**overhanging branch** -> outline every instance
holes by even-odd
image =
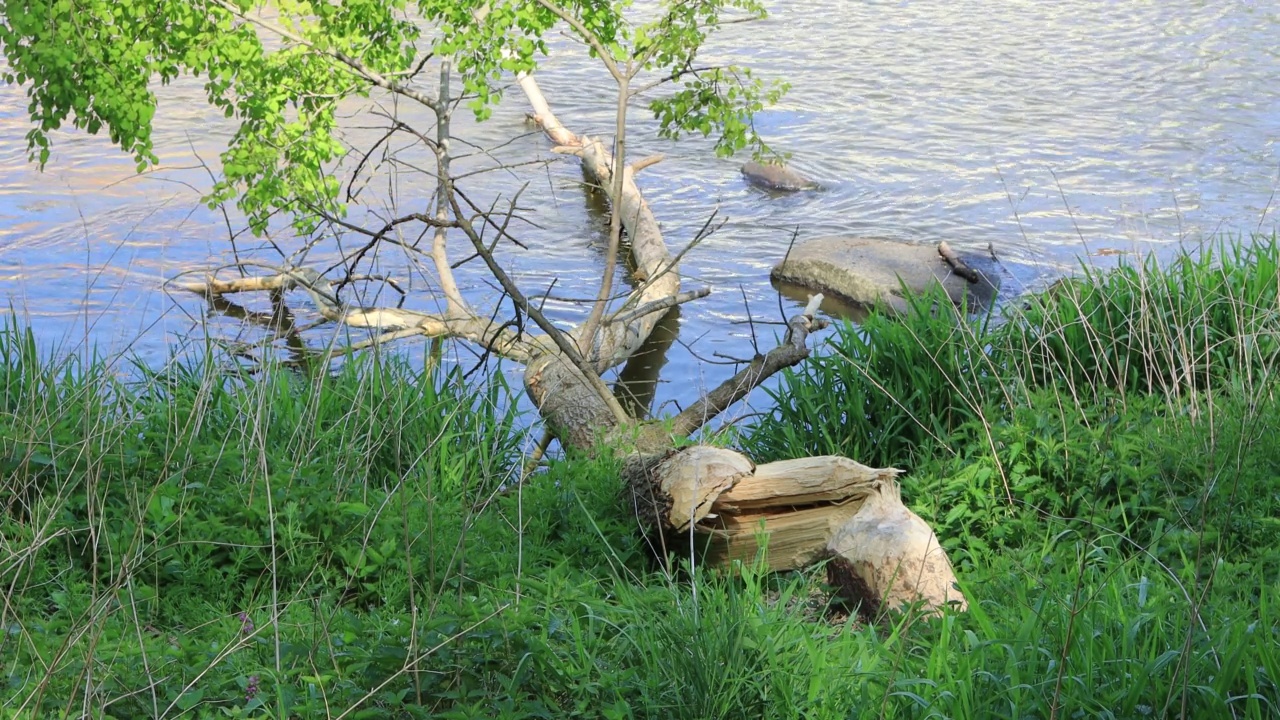
[[[762,356],[758,356],[742,370],[673,418],[671,432],[678,436],[686,436],[692,433],[749,393],[771,376],[784,368],[798,364],[809,356],[810,350],[805,343],[809,333],[827,326],[827,321],[814,315],[824,296],[820,295],[812,296],[803,313],[792,318],[788,323],[788,331],[783,343]]]
[[[389,79],[366,65],[358,59],[331,48],[322,48],[286,28],[256,16],[242,12],[239,7],[227,0],[212,0],[213,4],[220,7],[240,20],[256,25],[282,38],[289,40],[310,50],[334,59],[351,70],[355,74],[376,86],[411,99],[429,108],[436,109],[439,103],[437,99]]]

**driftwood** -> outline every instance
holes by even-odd
[[[946,241],[941,241],[938,246],[938,253],[948,265],[950,265],[955,273],[972,284],[980,282],[981,278],[979,274],[971,268],[967,266],[963,260],[955,252]]]

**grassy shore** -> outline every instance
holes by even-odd
[[[735,440],[760,461],[830,452],[906,469],[903,498],[935,527],[950,552],[972,610],[931,620],[897,615],[863,621],[826,605],[823,570],[772,576],[753,569],[664,571],[647,555],[609,459],[561,459],[530,483],[512,486],[524,441],[499,376],[484,385],[388,356],[351,362],[335,375],[232,371],[214,361],[118,375],[108,361],[52,360],[22,327],[0,330],[0,583],[1,718],[82,717],[1009,718],[1269,718],[1280,714],[1280,384],[1279,250],[1274,240],[1256,239],[1161,268],[1152,264],[1065,281],[994,322],[965,320],[932,298],[920,298],[909,317],[846,327],[777,387],[775,410]]]

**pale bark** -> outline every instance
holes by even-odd
[[[244,292],[305,290],[323,317],[333,322],[356,328],[396,334],[399,339],[416,333],[428,337],[448,337],[465,339],[479,344],[504,357],[520,362],[526,362],[547,352],[548,338],[536,336],[521,336],[510,327],[470,314],[435,314],[395,308],[351,308],[338,301],[330,283],[309,267],[279,272],[268,275],[221,279],[211,274],[200,280],[170,281],[170,287],[214,298]]]
[[[459,290],[447,253],[447,227],[452,200],[450,191],[451,185],[447,180],[450,176],[452,137],[450,131],[452,107],[449,103],[451,78],[453,63],[448,57],[441,61],[439,97],[441,101],[437,109],[437,137],[434,149],[437,159],[437,173],[436,224],[431,253],[441,291],[446,300],[447,315],[474,315]]]
[[[936,535],[927,523],[902,503],[899,484],[892,482],[878,483],[853,516],[833,533],[827,546],[831,557],[828,567],[829,579],[844,597],[861,605],[864,614],[875,615],[884,610],[900,610],[911,605],[929,614],[947,606],[962,611],[967,609],[967,600],[956,587],[956,578],[949,560]]]
[[[812,457],[752,467],[748,458],[729,450],[696,446],[669,455],[633,459],[626,468],[638,517],[649,524],[663,549],[688,546],[682,537],[692,527],[695,546],[706,548],[706,563],[753,562],[764,548],[767,567],[775,571],[797,569],[828,558],[829,577],[843,598],[860,606],[865,615],[914,604],[931,613],[947,606],[964,611],[968,604],[957,588],[954,571],[930,526],[901,502],[897,468],[874,469],[839,456]]]
[[[609,196],[615,211],[627,232],[636,272],[649,279],[626,298],[612,320],[603,323],[592,338],[583,337],[581,327],[571,334],[598,371],[602,372],[625,361],[644,343],[665,311],[664,304],[680,294],[679,273],[666,245],[656,220],[635,183],[632,170],[624,170],[620,197]],[[595,392],[583,392],[576,369],[560,355],[548,355],[533,360],[525,371],[526,390],[544,419],[565,445],[591,449],[601,437],[619,425],[604,401]],[[519,80],[534,110],[534,118],[559,150],[578,156],[589,179],[603,191],[610,192],[614,187],[611,155],[598,140],[572,134],[554,115],[533,78],[525,75]],[[625,312],[630,308],[653,307],[652,311],[637,316]]]
[[[739,512],[771,507],[808,505],[820,503],[837,503],[848,499],[867,495],[875,485],[895,479],[902,471],[895,469],[875,469],[840,456],[819,456],[769,463],[756,467],[752,475],[741,480],[715,500],[714,506],[720,511]]]

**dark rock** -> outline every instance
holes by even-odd
[[[781,164],[762,164],[752,161],[744,164],[740,170],[749,183],[769,190],[790,192],[821,189],[820,185]]]
[[[880,239],[852,237],[825,237],[806,242],[793,248],[789,256],[772,271],[773,280],[800,286],[818,292],[833,294],[847,301],[868,306],[881,302],[899,313],[908,309],[902,291],[902,285],[919,294],[935,283],[942,286],[957,306],[967,296],[970,310],[986,309],[994,302],[1001,279],[1001,268],[989,254],[958,252],[965,264],[978,274],[980,280],[973,284],[956,274],[940,255],[935,244],[916,245]]]

